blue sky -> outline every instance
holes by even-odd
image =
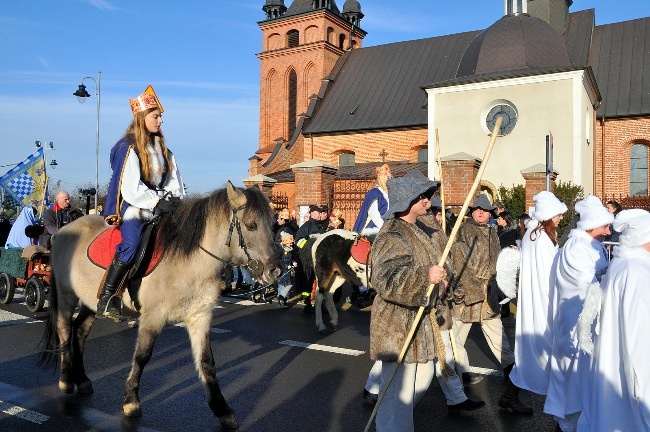
[[[5,0],[0,3],[0,175],[34,151],[34,140],[52,141],[57,149],[47,154],[58,161],[58,168],[48,174],[68,191],[95,182],[96,145],[96,115],[95,84],[88,78],[84,83],[92,97],[81,105],[72,94],[85,76],[96,78],[101,69],[101,93],[99,159],[99,182],[104,185],[110,178],[109,150],[121,136],[132,118],[128,102],[152,83],[165,109],[163,129],[169,147],[176,155],[184,181],[190,193],[204,193],[223,186],[228,179],[238,186],[248,175],[249,159],[258,148],[259,120],[259,62],[255,55],[261,50],[261,34],[257,22],[264,19],[263,0],[160,0],[155,2],[118,0]],[[364,17],[360,25],[367,33],[363,47],[486,28],[503,15],[503,0],[360,0]],[[595,8],[597,25],[650,16],[650,0],[574,0],[571,11]],[[337,0],[341,9],[345,0]]]

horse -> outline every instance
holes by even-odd
[[[366,259],[357,260],[352,253],[352,247],[358,240],[359,234],[342,229],[335,229],[308,240],[299,253],[304,272],[309,280],[314,273],[317,286],[315,297],[315,305],[316,325],[319,332],[323,333],[327,332],[327,326],[323,323],[322,310],[323,298],[330,317],[330,324],[334,330],[338,327],[338,314],[333,299],[333,294],[346,280],[357,286],[367,286],[369,278],[369,265],[365,263]]]
[[[141,417],[139,384],[144,368],[151,357],[155,341],[165,325],[180,322],[186,325],[197,372],[206,390],[209,408],[219,420],[223,429],[235,429],[239,426],[235,415],[222,394],[218,383],[210,339],[212,309],[218,299],[222,287],[221,272],[226,264],[245,265],[263,282],[272,283],[280,276],[281,266],[272,235],[272,219],[269,202],[258,188],[236,189],[229,180],[225,188],[216,190],[207,196],[186,199],[160,220],[157,242],[162,248],[162,257],[152,272],[142,278],[136,299],[131,299],[126,289],[123,296],[124,308],[135,310],[139,304],[138,332],[131,370],[126,380],[123,412],[126,417]],[[55,236],[51,253],[53,278],[48,321],[43,339],[41,365],[45,367],[61,365],[58,385],[61,392],[87,394],[94,392],[92,382],[85,372],[83,357],[84,345],[95,319],[98,288],[105,271],[91,262],[87,256],[90,243],[109,227],[101,216],[88,215],[78,219],[60,230]],[[77,317],[72,317],[79,302],[80,307]],[[238,240],[232,241],[233,232]]]

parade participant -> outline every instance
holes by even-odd
[[[34,240],[26,235],[25,230],[29,227],[36,225],[38,221],[35,215],[36,211],[34,207],[30,204],[23,208],[11,228],[6,241],[6,248],[24,248],[33,244],[34,244]]]
[[[298,247],[302,249],[309,238],[321,234],[325,232],[329,221],[327,215],[327,207],[313,204],[309,206],[310,218],[301,225],[295,235],[295,242]],[[310,313],[314,311],[311,301],[312,291],[316,276],[312,274],[311,278],[308,278],[304,271],[305,266],[301,263],[295,274],[295,283],[304,300],[305,306],[303,313]]]
[[[578,317],[582,310],[587,291],[591,284],[600,282],[607,269],[608,264],[606,251],[602,242],[610,232],[609,226],[614,219],[597,197],[590,195],[575,204],[575,211],[581,215],[576,229],[572,230],[553,267],[552,279],[556,282],[551,288],[551,302],[550,306],[552,321],[551,331],[553,339],[549,383],[544,412],[555,416],[562,432],[574,432],[582,409],[582,394],[588,389],[583,384],[582,376],[589,368],[587,356],[587,365],[582,364],[584,356],[580,354],[578,337],[576,329]]]
[[[542,191],[533,197],[535,205],[533,217],[522,240],[515,336],[515,364],[509,378],[516,387],[525,389],[544,396],[548,391],[550,366],[549,359],[552,349],[552,335],[549,330],[550,326],[549,317],[550,281],[552,266],[558,251],[557,227],[568,207],[558,200],[554,194],[548,191]]]
[[[496,262],[501,249],[496,231],[487,224],[494,215],[495,207],[491,205],[486,195],[480,194],[469,208],[470,218],[461,225],[451,251],[453,267],[459,273],[453,285],[453,294],[454,304],[452,308],[453,324],[453,333],[457,340],[458,360],[465,384],[473,384],[480,381],[481,377],[470,375],[469,364],[465,343],[473,323],[479,323],[487,344],[503,369],[507,384],[507,397],[502,397],[498,405],[521,414],[532,414],[532,409],[520,402],[516,390],[510,381],[509,376],[514,360],[500,317],[501,308],[498,302],[496,278]]]
[[[640,209],[621,210],[611,225],[620,234],[619,244],[613,252],[614,256],[602,281],[602,305],[600,309],[600,319],[599,334],[595,346],[589,406],[585,406],[578,423],[578,431],[600,432],[621,431],[648,431],[650,423],[650,373],[647,363],[650,356],[650,348],[647,342],[647,330],[650,326],[650,291],[647,284],[650,279],[650,213]]]
[[[468,398],[465,392],[459,376],[453,371],[455,363],[450,333],[452,322],[451,313],[448,303],[445,299],[438,303],[436,312],[441,321],[440,328],[446,356],[444,360],[450,372],[449,376],[444,376],[440,364],[441,360],[437,356],[435,360],[437,378],[442,391],[447,401],[447,405],[450,412],[457,412],[465,410],[474,410],[485,405],[484,401],[476,401]],[[428,187],[427,191],[422,194],[429,199],[427,205],[427,213],[417,218],[416,225],[429,236],[439,251],[444,251],[448,240],[447,236],[442,230],[441,224],[442,216],[442,204],[439,197],[433,195],[439,187],[439,182],[431,181],[418,170],[412,170],[403,177],[408,178],[416,184]],[[364,399],[369,402],[375,403],[377,399],[380,385],[382,369],[382,362],[377,360],[371,370],[364,389]],[[450,267],[451,263],[448,257],[445,267],[449,274],[453,273]]]
[[[117,245],[115,256],[106,273],[97,308],[97,316],[117,319],[120,315],[120,299],[115,295],[132,264],[140,242],[145,222],[157,215],[169,212],[180,198],[184,196],[184,186],[173,154],[168,149],[161,129],[163,109],[152,87],[150,86],[135,99],[130,99],[130,105],[134,117],[125,134],[112,148],[110,158],[112,173],[103,214],[110,220],[119,223],[122,239],[121,243]],[[168,199],[169,195],[176,199]]]
[[[82,216],[83,212],[79,209],[72,208],[70,204],[70,197],[68,192],[62,190],[57,193],[53,207],[49,207],[44,210],[42,219],[43,221],[44,231],[39,240],[39,245],[51,249],[51,238],[59,229]]]
[[[376,428],[377,432],[394,431],[414,431],[413,409],[428,388],[435,373],[434,358],[444,351],[441,339],[433,340],[437,324],[435,315],[430,308],[426,310],[402,363],[396,363],[407,338],[409,330],[414,324],[419,307],[433,307],[436,300],[427,297],[428,285],[441,283],[441,292],[443,296],[446,288],[446,270],[436,264],[442,253],[423,230],[416,225],[417,218],[426,214],[429,199],[424,195],[430,186],[419,184],[408,178],[403,177],[388,180],[390,206],[384,217],[385,221],[373,244],[371,252],[373,265],[372,285],[377,291],[371,314],[370,333],[370,355],[372,360],[382,360],[381,389],[385,387],[396,367],[394,378],[386,389],[384,398],[377,411]]]
[[[11,224],[8,218],[5,216],[4,209],[0,207],[0,247],[4,247],[10,231],[11,229]]]
[[[381,166],[376,168],[376,185],[366,194],[357,218],[352,230],[364,236],[374,237],[379,231],[384,222],[382,217],[387,210],[389,205],[389,199],[387,187],[387,180],[392,178],[390,168],[386,163]]]

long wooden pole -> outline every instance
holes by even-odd
[[[465,214],[474,195],[479,185],[482,176],[490,156],[502,122],[502,118],[498,117],[494,127],[484,156],[473,184],[466,198],[462,208],[456,221],[440,260],[438,266],[443,266],[454,242]],[[368,432],[377,413],[379,407],[390,385],[412,342],[415,332],[419,325],[424,313],[425,307],[420,305],[415,319],[391,374],[388,380],[382,389],[364,432]],[[427,291],[427,297],[431,296],[436,285],[430,284]]]
[[[441,157],[440,144],[438,131],[437,127],[435,132],[436,138],[436,142],[437,162],[439,175],[440,187],[440,194],[442,215],[441,222],[443,232],[446,233],[446,212],[445,208],[444,185],[442,172]]]

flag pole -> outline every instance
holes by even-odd
[[[437,162],[439,174],[440,188],[439,187],[441,200],[442,214],[441,223],[443,232],[446,233],[446,212],[445,208],[444,187],[442,171],[441,158],[440,146],[438,130],[437,127],[435,131],[436,138],[436,142]]]

